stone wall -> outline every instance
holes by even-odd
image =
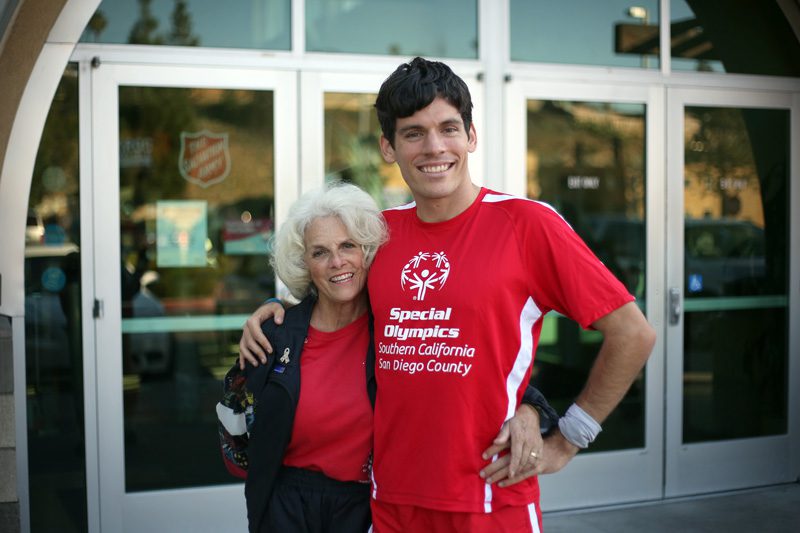
[[[17,492],[16,465],[16,445],[13,366],[12,336],[11,319],[5,316],[0,316],[0,531],[7,532],[18,532],[20,528],[19,511],[19,500]]]

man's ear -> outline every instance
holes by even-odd
[[[385,162],[389,164],[395,163],[396,161],[394,150],[391,144],[382,134],[379,141],[382,156]]]
[[[471,153],[475,151],[477,147],[477,134],[474,122],[470,122],[470,127],[468,133],[468,151]]]

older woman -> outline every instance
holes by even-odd
[[[254,412],[249,429],[245,491],[250,531],[325,531],[364,532],[370,528],[369,488],[372,442],[372,404],[375,392],[373,348],[365,285],[369,266],[381,244],[386,240],[386,227],[378,208],[370,196],[353,185],[336,185],[307,193],[293,204],[286,220],[275,237],[273,261],[275,272],[300,303],[288,309],[281,325],[269,320],[261,327],[276,350],[266,365],[246,368],[246,388],[254,399]]]

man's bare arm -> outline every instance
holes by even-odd
[[[575,402],[598,423],[602,423],[620,402],[644,366],[653,348],[656,338],[655,332],[635,303],[631,302],[597,320],[592,326],[603,334],[604,339],[584,387]]]
[[[248,318],[243,327],[243,333],[239,345],[239,365],[242,370],[247,362],[255,366],[266,363],[268,354],[272,353],[272,347],[262,330],[261,325],[264,321],[274,317],[275,322],[279,324],[282,323],[284,315],[284,308],[281,304],[274,302],[270,302],[262,305]]]
[[[575,402],[598,422],[604,421],[622,399],[644,366],[655,342],[655,332],[636,305],[629,303],[608,314],[595,322],[592,326],[603,334],[604,339],[584,389]],[[499,482],[499,486],[508,486],[534,475],[555,473],[564,468],[580,449],[567,440],[557,427],[544,439],[541,457],[532,466],[516,472],[511,477],[506,464],[485,468],[481,475],[490,483]]]

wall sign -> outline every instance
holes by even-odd
[[[181,131],[180,138],[181,144],[178,163],[180,174],[188,181],[204,188],[223,181],[230,173],[231,163],[227,133],[213,133],[207,130],[192,133]]]
[[[205,245],[207,238],[207,205],[205,201],[186,200],[182,201],[157,201],[156,206],[157,263],[158,267],[206,267],[206,254]]]

